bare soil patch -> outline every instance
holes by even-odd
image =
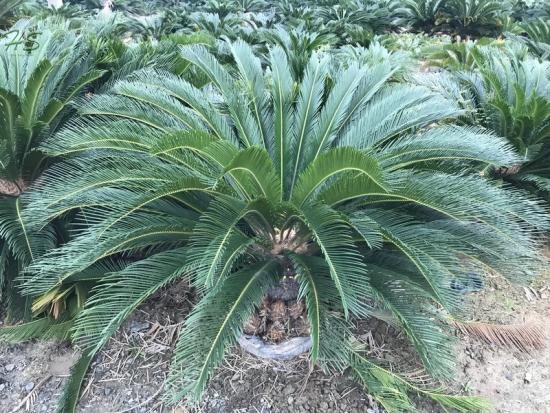
[[[130,412],[134,413],[157,412],[197,413],[308,412],[377,413],[382,411],[367,393],[344,376],[326,376],[318,368],[310,369],[305,357],[289,362],[281,362],[261,360],[236,349],[217,372],[208,389],[204,402],[198,406],[181,405],[169,408],[162,403],[162,389],[177,331],[192,305],[192,295],[184,283],[160,293],[141,308],[125,325],[94,362],[79,404],[79,411],[84,413]],[[524,355],[509,349],[495,348],[471,338],[461,337],[457,349],[459,368],[457,379],[461,392],[483,396],[490,399],[497,413],[550,413],[550,348]],[[22,345],[0,346],[0,412],[10,412],[17,408],[22,412],[53,412],[71,364],[76,360],[75,350],[65,344],[31,342]],[[469,295],[474,305],[473,321],[504,323],[521,323],[526,321],[550,325],[550,272],[528,288],[515,287],[497,277],[488,280],[486,291]],[[405,340],[381,322],[373,331],[366,333],[359,339],[372,346],[374,355],[397,365],[411,355],[405,348]],[[434,404],[418,401],[424,412],[441,413],[441,409]],[[405,350],[401,355],[389,350],[390,338]]]

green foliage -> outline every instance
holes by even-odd
[[[507,12],[508,3],[494,0],[448,0],[445,5],[445,10],[453,23],[460,28],[461,32],[465,33],[471,26],[480,26],[485,25],[490,26],[499,24],[499,18]]]
[[[280,27],[262,32],[262,37],[266,40],[266,44],[277,45],[283,49],[289,62],[294,77],[300,80],[313,53],[320,50],[326,50],[336,43],[337,39],[335,35],[327,33],[319,33],[309,32],[301,28],[296,29],[288,32]]]
[[[454,70],[466,70],[473,69],[483,60],[482,53],[483,46],[492,45],[500,46],[493,39],[483,38],[476,41],[469,40],[454,42],[447,42],[442,44],[432,45],[425,47],[424,51],[429,60],[431,65],[437,66]]]
[[[531,40],[538,43],[543,43],[550,44],[550,21],[545,21],[540,18],[530,22],[523,25],[523,28]]]
[[[390,412],[415,411],[411,394],[431,398],[445,410],[486,411],[486,402],[422,383],[369,356],[354,336],[353,318],[380,317],[400,329],[417,352],[426,372],[443,383],[454,374],[453,335],[446,320],[468,317],[468,309],[454,284],[467,283],[473,269],[499,272],[513,281],[528,281],[539,271],[539,235],[550,227],[546,203],[534,194],[550,199],[550,85],[548,1],[442,0],[281,0],[273,4],[264,0],[152,1],[115,1],[113,13],[99,12],[101,1],[73,2],[55,10],[38,1],[0,1],[0,25],[11,25],[15,16],[28,18],[12,28],[38,32],[35,51],[6,46],[13,38],[0,40],[0,295],[10,321],[26,321],[0,329],[0,341],[13,342],[41,337],[73,340],[83,351],[62,396],[60,411],[73,412],[90,362],[125,320],[156,291],[186,277],[196,292],[198,302],[187,318],[177,342],[168,382],[167,400],[200,399],[210,378],[242,331],[242,327],[268,290],[289,272],[296,277],[307,309],[312,343],[309,359],[331,372],[349,372]],[[506,32],[506,40],[487,38]]]
[[[542,58],[547,60],[550,55],[550,20],[544,20],[540,18],[535,20],[525,23],[520,26],[524,35],[527,36],[522,36],[508,35],[513,39],[518,40],[526,44],[532,52],[540,56]]]
[[[531,188],[534,192],[541,191],[544,196],[548,197],[550,172],[548,167],[550,152],[550,63],[528,57],[522,60],[494,49],[487,49],[483,57],[483,64],[478,65],[480,69],[467,78],[470,86],[475,95],[477,105],[482,114],[481,120],[482,124],[510,142],[521,156],[521,161],[511,168],[497,169],[496,174],[506,180],[514,182],[518,186]]]
[[[413,26],[428,30],[432,27],[435,26],[437,21],[440,16],[440,9],[445,0],[406,0],[403,7],[405,20]]]
[[[32,263],[22,281],[23,294],[45,297],[91,277],[97,285],[74,321],[73,337],[91,358],[138,305],[171,281],[184,276],[196,288],[199,300],[186,321],[178,339],[169,380],[168,398],[174,402],[184,397],[200,398],[208,381],[256,305],[289,267],[295,273],[308,308],[313,344],[310,356],[329,370],[342,372],[348,367],[390,413],[412,406],[407,393],[419,393],[460,411],[473,411],[484,406],[478,399],[446,395],[408,381],[365,358],[354,345],[350,317],[377,317],[382,309],[391,316],[417,350],[429,374],[447,379],[453,372],[452,337],[443,319],[448,315],[459,317],[465,310],[460,293],[450,287],[454,280],[467,279],[473,265],[486,266],[518,280],[530,278],[538,268],[536,232],[548,228],[548,219],[538,202],[515,190],[496,186],[478,173],[486,167],[515,164],[520,159],[509,143],[480,129],[448,125],[465,113],[455,102],[426,87],[390,82],[396,70],[387,59],[373,60],[366,66],[353,62],[343,65],[328,55],[312,51],[302,73],[293,73],[291,53],[276,45],[269,50],[266,69],[249,44],[239,41],[226,44],[234,63],[227,68],[201,44],[181,47],[182,57],[208,78],[208,84],[200,88],[165,70],[141,70],[115,83],[109,91],[82,102],[79,118],[43,142],[41,149],[47,156],[68,158],[45,172],[38,187],[24,196],[27,206],[22,219],[33,229],[75,210],[77,222],[87,222],[73,239]],[[67,406],[73,406],[82,370],[66,392]],[[134,256],[132,264],[119,261],[122,256]]]
[[[0,27],[7,25],[9,17],[14,15],[15,9],[25,0],[0,0]]]
[[[22,204],[19,197],[42,173],[48,162],[48,158],[38,148],[43,140],[62,125],[70,112],[69,104],[72,100],[86,91],[90,84],[102,77],[103,72],[94,68],[85,42],[73,32],[66,32],[63,27],[32,26],[22,20],[14,27],[20,30],[37,31],[35,50],[23,51],[24,44],[8,44],[17,40],[14,34],[0,41],[0,253],[2,264],[0,268],[0,289],[3,301],[8,305],[8,319],[27,318],[30,307],[29,298],[23,299],[17,291],[15,275],[35,258],[55,246],[58,231],[48,223],[39,233],[30,232],[21,219]]]
[[[442,31],[462,35],[487,35],[504,31],[514,20],[508,20],[511,10],[511,2],[500,2],[493,0],[405,0],[403,10],[403,19],[415,28],[431,32]]]

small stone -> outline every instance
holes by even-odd
[[[4,365],[6,366],[4,367],[7,372],[10,372],[14,370],[15,369],[15,365],[13,364],[6,364],[8,365]]]
[[[33,382],[29,382],[25,385],[25,389],[28,393],[29,392],[33,390],[35,385],[34,384]]]
[[[527,384],[531,383],[532,379],[532,374],[529,372],[527,372],[524,377],[524,383]]]
[[[112,390],[111,388],[106,387],[104,390],[104,392],[105,396],[109,396],[111,394]]]
[[[508,370],[505,374],[505,378],[510,381],[513,381],[513,374],[509,371]]]
[[[291,396],[289,396],[287,400],[290,405],[294,403],[294,398]]]
[[[1,385],[0,383],[0,391],[3,391],[6,386],[3,382]]]
[[[283,394],[287,396],[291,394],[295,393],[295,390],[293,386],[291,385],[287,385],[283,390]]]
[[[148,329],[149,327],[149,323],[145,322],[141,322],[136,320],[132,320],[132,322],[130,324],[130,332],[132,333],[136,333],[141,332]]]
[[[322,410],[326,410],[324,411],[328,410],[329,406],[328,403],[323,401],[323,402],[320,403],[320,409]]]

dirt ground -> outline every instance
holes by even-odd
[[[177,329],[191,305],[191,298],[185,286],[168,290],[149,302],[128,322],[95,361],[81,397],[78,411],[84,413],[143,413],[147,412],[196,413],[317,412],[376,413],[383,412],[370,397],[345,377],[325,375],[316,369],[310,370],[305,358],[287,362],[266,362],[235,350],[216,374],[209,387],[204,402],[198,406],[165,407],[162,401],[162,389]],[[522,355],[513,350],[494,347],[461,335],[457,350],[459,369],[457,379],[461,392],[484,396],[492,402],[494,413],[550,413],[550,348]],[[0,347],[0,412],[54,412],[63,384],[76,357],[73,349],[65,344],[34,342]],[[499,278],[489,279],[486,292],[470,294],[474,309],[472,321],[511,323],[530,322],[550,326],[550,272],[528,288],[512,286]],[[443,412],[439,407],[420,401],[421,412]],[[374,334],[383,339],[384,330]]]

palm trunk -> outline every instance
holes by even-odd
[[[13,196],[18,196],[22,194],[25,189],[25,183],[21,180],[14,182],[3,179],[0,178],[0,195]]]

